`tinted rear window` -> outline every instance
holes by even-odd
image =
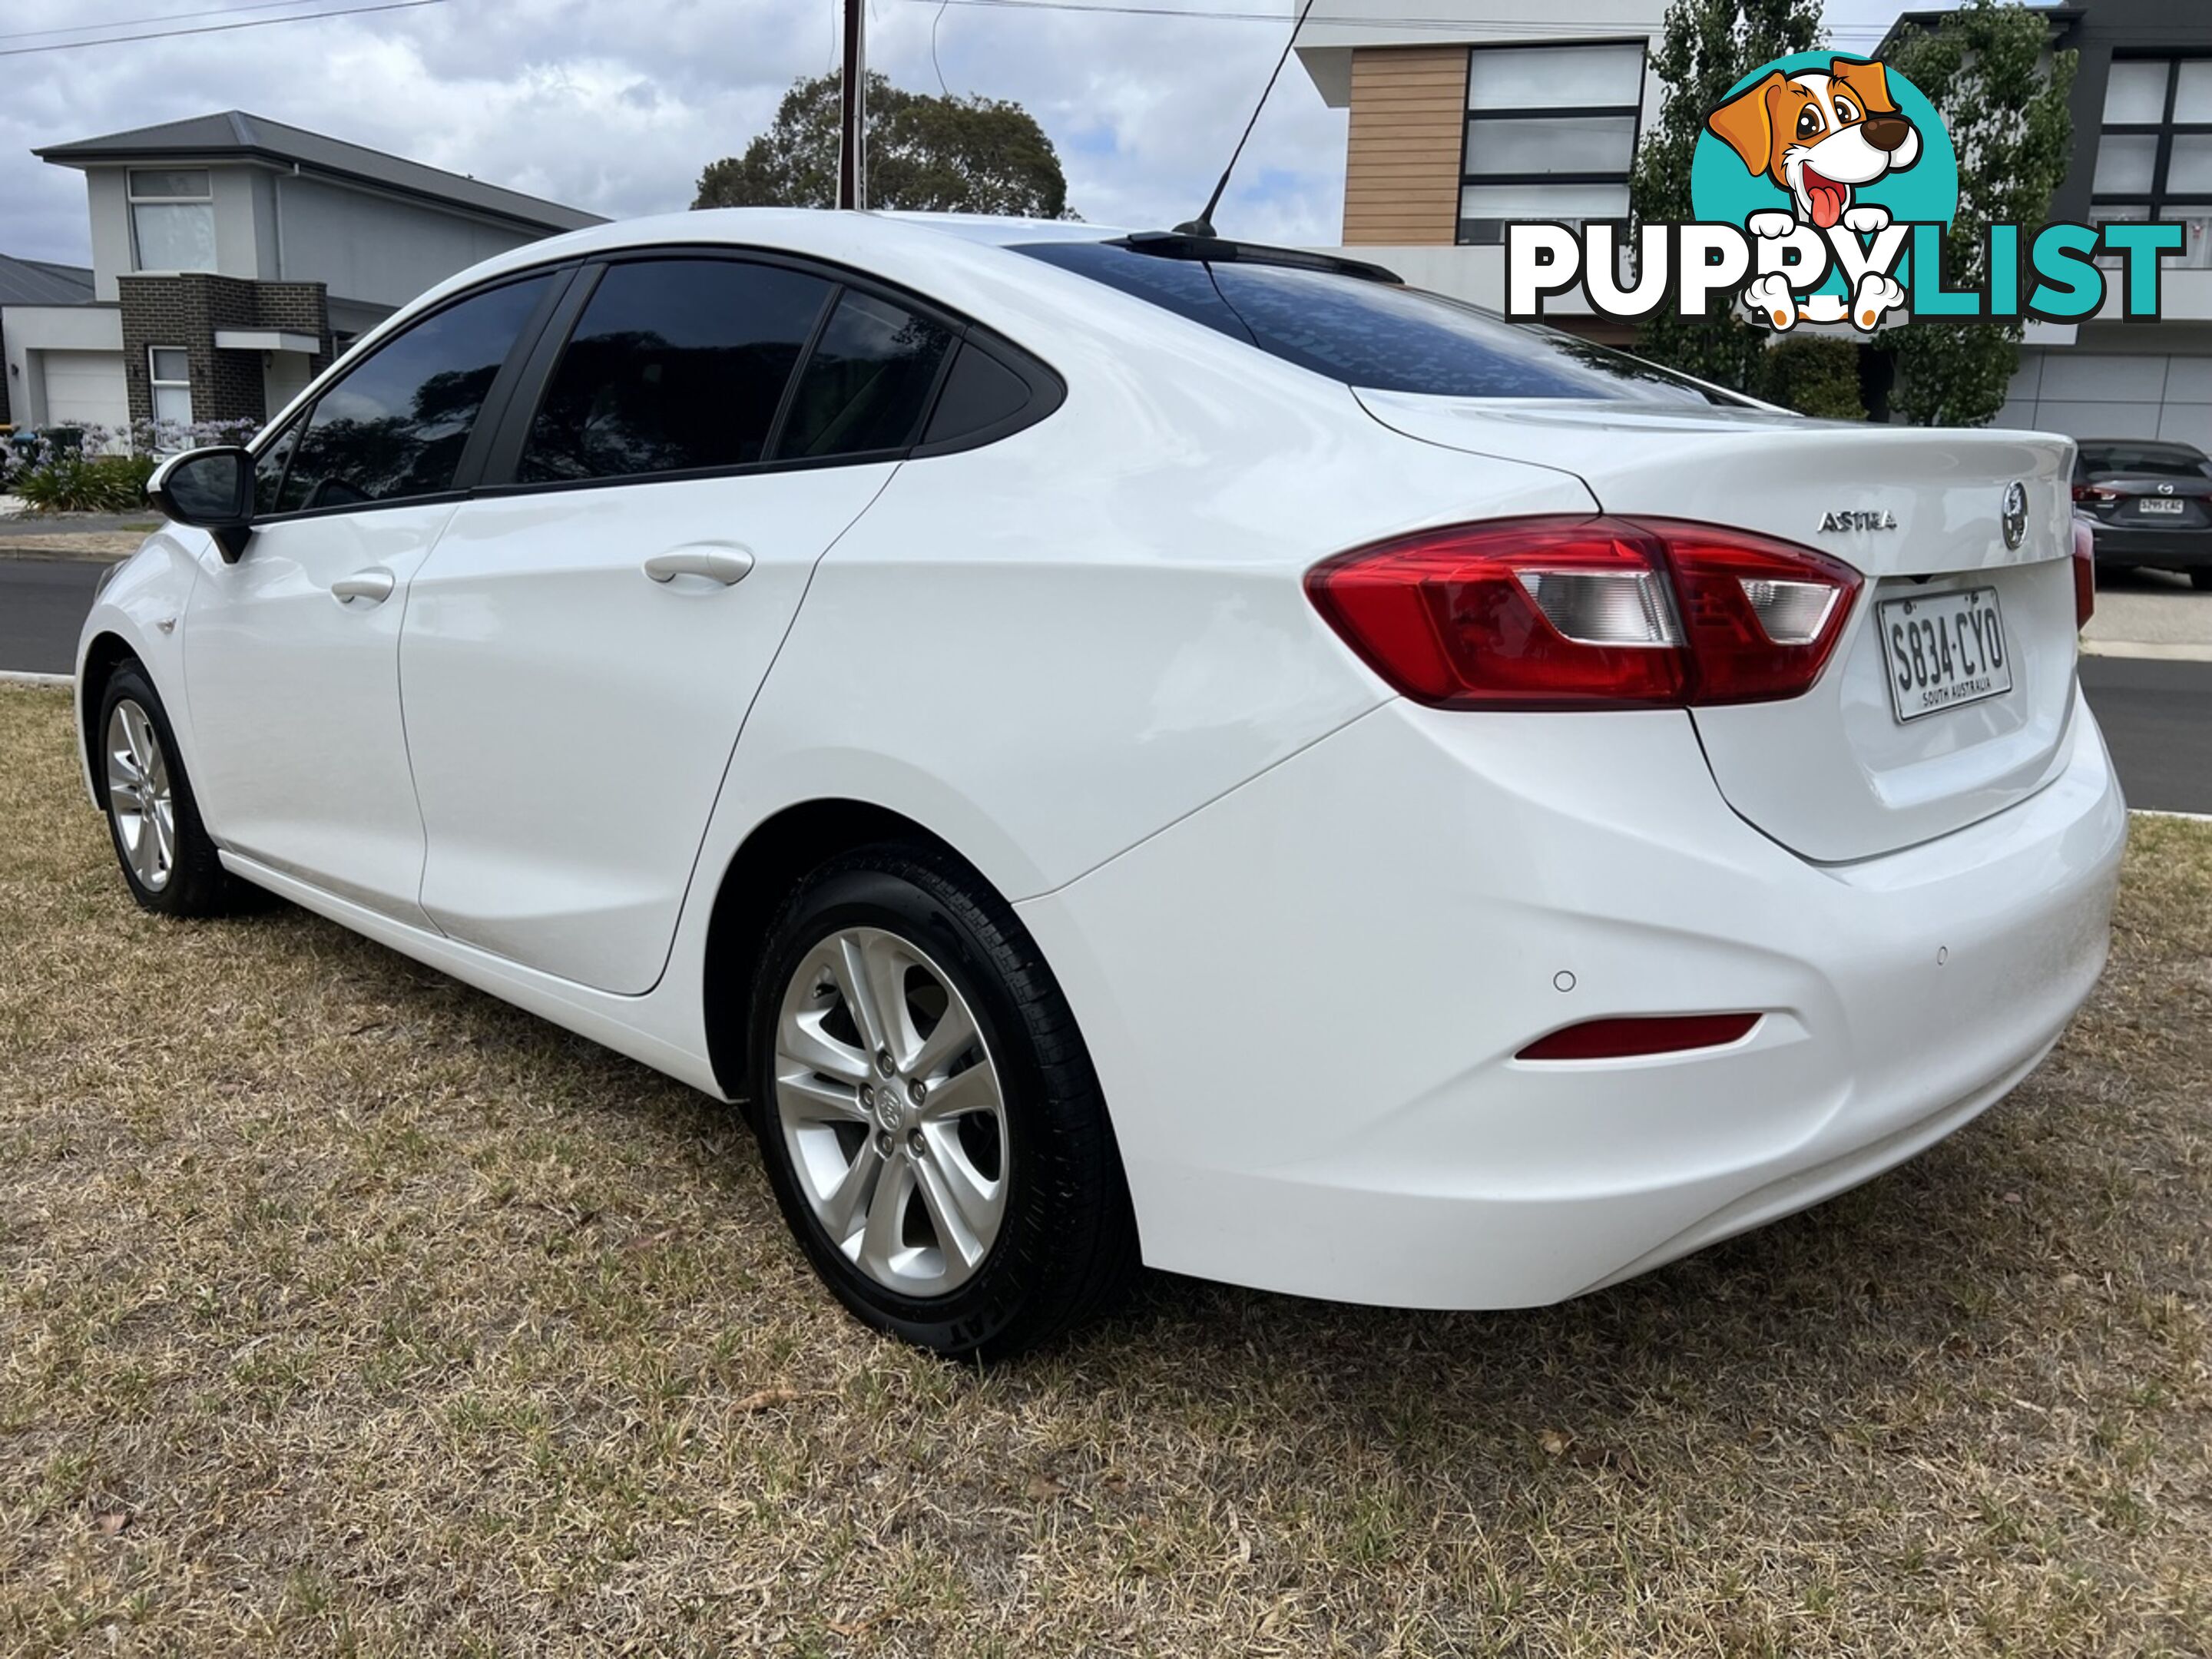
[[[2154,476],[2196,479],[2212,476],[2212,466],[2200,453],[2178,447],[2121,446],[2082,447],[2078,454],[2077,473],[2090,474]]]
[[[1708,392],[1659,368],[1556,331],[1519,325],[1431,294],[1344,274],[1243,261],[1218,263],[1162,257],[1109,242],[1059,241],[1021,246],[1013,250],[1137,296],[1325,376],[1363,388],[1453,397],[1633,400],[1705,404],[1739,401]]]

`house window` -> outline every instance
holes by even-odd
[[[1472,47],[1458,234],[1461,243],[1499,243],[1506,223],[1516,220],[1626,222],[1628,211],[1628,178],[1638,133],[1644,70],[1643,41],[1550,46]]]
[[[158,422],[189,425],[193,419],[188,355],[184,348],[155,346],[149,349],[153,418]]]
[[[2185,231],[2180,264],[2198,269],[2212,267],[2212,58],[2118,58],[2111,64],[2093,181],[2091,222],[2178,222]]]
[[[216,268],[215,226],[210,173],[205,169],[152,170],[128,169],[127,179],[136,258],[134,269],[142,271],[214,271]]]

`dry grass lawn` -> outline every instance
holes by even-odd
[[[1826,1206],[1615,1290],[1540,1312],[1446,1317],[1341,1308],[1152,1277],[1121,1316],[1042,1359],[978,1376],[871,1339],[817,1290],[776,1216],[750,1139],[726,1109],[294,909],[210,926],[165,924],[131,907],[73,775],[64,696],[0,694],[0,1653],[1607,1654],[2178,1655],[2212,1652],[2212,830],[2139,820],[2110,974],[2055,1059],[2008,1103],[1915,1164]]]

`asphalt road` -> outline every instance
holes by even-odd
[[[2130,806],[2158,810],[2212,814],[2212,663],[2101,657],[2084,657],[2080,663],[2081,682],[2107,741]]]
[[[2081,663],[2081,678],[2108,741],[2132,806],[2212,814],[2212,663],[2087,656]],[[64,673],[73,671],[76,638],[105,565],[94,562],[0,558],[0,669]]]
[[[72,673],[78,634],[91,605],[95,585],[109,566],[95,561],[0,557],[0,670],[52,673]]]

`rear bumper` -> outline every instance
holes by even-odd
[[[1547,1303],[1625,1277],[1846,1188],[1911,1156],[1999,1099],[2048,1051],[2101,969],[2126,815],[2100,737],[2077,695],[2064,769],[2039,793],[1976,825],[1910,850],[1845,867],[1810,866],[1746,825],[1722,801],[1681,714],[1470,717],[1389,704],[1067,887],[1019,906],[1071,995],[1108,1091],[1150,1264],[1269,1289],[1392,1306],[1499,1307]],[[1533,1064],[1512,1058],[1530,1038],[1560,1024],[1609,1015],[1746,1010],[1765,1014],[1755,1032],[1731,1048],[1657,1059]]]
[[[2154,565],[2160,568],[2182,569],[2212,567],[2212,529],[2178,530],[2143,528],[2112,524],[2093,518],[2087,520],[2093,527],[2095,561],[2109,566]]]

